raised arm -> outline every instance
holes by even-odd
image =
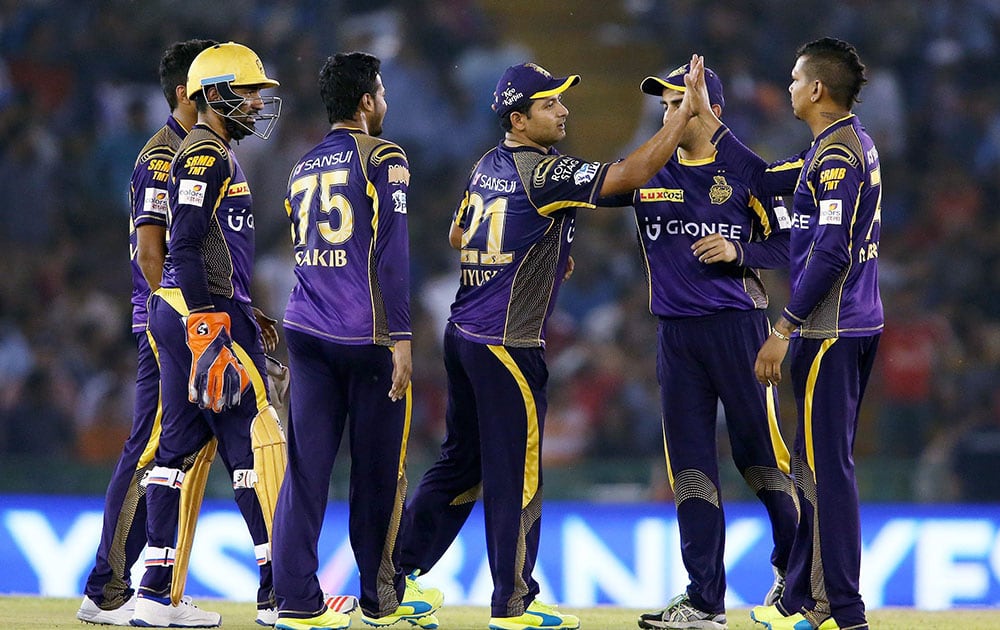
[[[694,115],[689,103],[692,90],[688,89],[676,115],[671,117],[654,135],[625,158],[609,167],[600,192],[600,197],[605,197],[629,192],[646,183],[669,160],[676,150],[682,134],[688,123]],[[689,74],[684,77],[687,84],[690,75],[703,73],[703,58],[698,55],[692,55]]]

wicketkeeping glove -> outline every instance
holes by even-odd
[[[189,381],[189,400],[198,404],[200,408],[218,412],[239,404],[242,394],[250,384],[249,374],[233,353],[230,331],[231,321],[229,315],[223,312],[203,312],[189,315],[185,320],[187,332],[186,342],[192,353],[192,360]]]

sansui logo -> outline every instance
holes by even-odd
[[[516,181],[494,177],[477,172],[473,177],[472,186],[491,191],[505,193],[513,193],[516,188]]]
[[[202,322],[198,324],[196,329],[196,333],[201,336],[209,335],[209,328],[206,322]]]

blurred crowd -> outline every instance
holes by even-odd
[[[259,53],[284,102],[276,133],[266,143],[252,137],[235,148],[254,193],[257,237],[256,299],[265,311],[279,317],[292,282],[291,250],[282,202],[289,168],[327,129],[315,79],[323,59],[337,50],[366,50],[381,57],[389,107],[383,135],[405,147],[411,162],[410,212],[415,405],[410,451],[416,463],[433,457],[443,432],[444,382],[439,340],[457,284],[458,260],[446,242],[449,220],[472,163],[502,136],[488,102],[502,69],[536,54],[519,32],[506,32],[495,15],[505,3],[470,0],[337,0],[326,2],[245,0],[208,9],[196,0],[78,3],[56,0],[0,0],[0,460],[36,463],[40,472],[53,461],[98,466],[103,484],[130,427],[135,354],[130,332],[127,186],[135,155],[168,113],[155,76],[160,54],[174,40],[202,37],[246,43]],[[786,89],[796,47],[819,36],[832,35],[854,42],[868,66],[869,82],[855,111],[877,141],[885,186],[880,267],[887,322],[856,451],[858,465],[872,471],[862,498],[932,501],[1000,501],[1000,447],[1000,208],[1000,134],[1000,3],[991,0],[842,2],[608,0],[624,18],[614,24],[582,24],[598,57],[603,45],[655,46],[666,72],[699,51],[726,83],[724,121],[767,160],[797,153],[810,142],[807,128],[791,115]],[[551,495],[598,496],[612,486],[618,498],[658,499],[666,496],[655,367],[655,332],[629,210],[605,210],[582,217],[574,251],[578,270],[562,291],[549,333],[550,397],[544,449]],[[623,113],[622,145],[586,158],[609,160],[624,154],[659,125],[660,105],[646,98],[645,109]],[[775,313],[787,297],[784,275],[767,275]],[[782,389],[785,438],[795,431],[790,390]],[[548,57],[537,60],[556,72],[585,72]],[[621,89],[635,90],[638,78],[627,75]]]

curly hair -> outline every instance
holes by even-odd
[[[327,59],[320,72],[319,79],[320,92],[328,114],[328,119],[331,124],[340,121],[353,119],[364,93],[375,95],[377,88],[376,79],[380,71],[381,62],[377,57],[363,52],[352,52],[350,53],[339,53]]]

